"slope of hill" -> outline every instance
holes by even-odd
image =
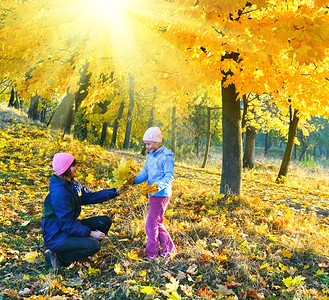
[[[189,299],[328,299],[329,276],[328,271],[329,244],[328,225],[328,178],[320,172],[311,173],[306,170],[290,170],[293,175],[285,186],[274,183],[276,171],[263,165],[248,171],[244,171],[243,178],[244,192],[241,198],[225,198],[219,194],[220,173],[204,170],[189,165],[177,164],[172,200],[167,210],[165,222],[178,249],[177,256],[169,260],[159,259],[154,262],[143,261],[140,256],[145,246],[145,219],[147,215],[147,199],[142,191],[134,187],[118,198],[107,203],[85,207],[82,216],[107,214],[115,220],[109,235],[103,242],[101,251],[88,261],[78,262],[56,272],[45,269],[44,250],[40,226],[43,200],[47,192],[53,154],[59,151],[73,152],[79,160],[80,181],[94,191],[106,187],[123,153],[109,152],[99,147],[77,141],[68,136],[64,139],[59,135],[28,121],[25,115],[0,106],[0,225],[0,299]],[[139,166],[144,161],[136,155]]]

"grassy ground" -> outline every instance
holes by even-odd
[[[292,165],[287,183],[280,185],[275,183],[278,167],[275,162],[259,162],[256,167],[243,173],[243,195],[239,198],[224,199],[219,193],[220,177],[218,162],[212,160],[208,169],[200,169],[191,160],[187,163],[178,162],[175,169],[176,175],[171,202],[166,213],[165,223],[178,249],[178,255],[169,260],[159,259],[153,262],[142,261],[139,257],[145,247],[146,236],[144,227],[147,214],[147,199],[142,191],[136,187],[108,203],[85,207],[82,216],[106,214],[115,220],[109,235],[103,242],[101,251],[88,261],[76,263],[67,268],[53,271],[46,268],[43,255],[44,250],[40,226],[43,200],[47,192],[51,173],[51,156],[58,151],[74,151],[80,166],[80,181],[93,190],[107,187],[111,172],[122,156],[133,155],[140,167],[145,159],[133,153],[110,153],[101,148],[78,142],[69,137],[64,140],[59,136],[32,124],[26,124],[23,116],[11,116],[7,111],[5,119],[1,117],[0,143],[0,299],[257,299],[329,299],[329,277],[328,214],[329,182],[327,173],[319,168],[304,168]]]

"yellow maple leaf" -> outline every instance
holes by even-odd
[[[88,269],[88,274],[91,276],[95,276],[101,273],[101,270],[96,268],[92,268],[90,265]]]
[[[169,294],[167,294],[168,299],[175,300],[179,300],[183,299],[181,297],[177,292],[178,291],[174,291]]]
[[[116,274],[124,274],[124,270],[122,270],[121,265],[120,263],[116,264],[115,265],[114,270]]]
[[[289,267],[286,266],[281,263],[278,264],[280,265],[276,268],[278,271],[282,271],[283,272],[289,270]]]
[[[168,283],[165,285],[166,289],[166,292],[170,293],[169,292],[177,291],[177,290],[179,286],[179,280],[177,280],[173,277],[171,278],[170,279],[170,283]]]
[[[283,249],[282,248],[281,252],[283,256],[287,258],[291,258],[293,255],[290,251]]]
[[[26,253],[24,257],[24,260],[30,263],[34,263],[35,262],[38,255],[38,253],[36,252],[28,252],[30,253]]]
[[[140,291],[141,293],[149,295],[153,295],[157,293],[156,292],[153,287],[149,286],[145,286],[141,288]]]
[[[292,279],[293,280],[291,276],[283,279],[282,280],[283,282],[288,289],[292,283]]]
[[[130,259],[138,261],[141,260],[138,256],[137,252],[134,250],[130,250],[132,251],[129,251],[127,255]]]

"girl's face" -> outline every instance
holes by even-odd
[[[146,148],[149,152],[153,153],[160,148],[161,144],[160,146],[160,143],[149,141],[144,141]]]

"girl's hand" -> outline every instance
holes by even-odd
[[[92,231],[90,232],[90,236],[98,240],[102,240],[105,236],[106,235],[102,232],[98,230],[94,231]]]

